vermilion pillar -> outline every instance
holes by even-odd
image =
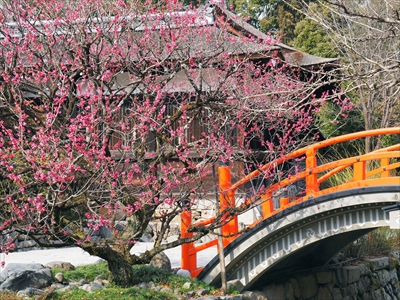
[[[230,207],[235,208],[236,206],[235,200],[234,191],[230,189],[232,185],[231,180],[231,175],[230,168],[229,164],[220,163],[218,170],[219,185],[220,191],[220,213]],[[226,224],[222,226],[221,230],[223,238],[223,242],[224,248],[237,237],[234,235],[238,233],[238,218],[236,214],[232,216],[226,213],[221,216],[231,219]]]
[[[191,275],[197,268],[197,254],[193,251],[194,247],[194,242],[187,243],[181,245],[181,249],[182,253],[181,258],[181,267],[182,269],[190,271]],[[190,208],[183,210],[181,214],[181,238],[188,238],[193,237],[193,232],[188,232],[189,227],[191,226],[192,220],[192,213]]]
[[[309,173],[306,177],[306,196],[310,196],[312,195],[319,190],[319,185],[317,179],[318,179],[317,174],[313,172],[313,169],[317,167],[317,150],[313,148],[311,148],[306,151],[306,169]]]

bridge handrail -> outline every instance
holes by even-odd
[[[390,134],[400,134],[400,127],[395,127],[393,128],[388,128],[365,131],[354,133],[344,135],[336,137],[323,141],[317,143],[297,150],[293,152],[275,160],[264,165],[258,169],[249,174],[231,186],[231,190],[235,190],[242,186],[254,178],[260,175],[262,173],[259,171],[265,171],[272,166],[278,165],[293,159],[297,157],[302,156],[308,153],[337,144],[357,139],[362,138],[373,136],[385,135]],[[395,150],[400,148],[400,145],[396,145],[388,148]],[[381,149],[382,151],[385,149]]]
[[[344,165],[336,168],[324,175],[319,178],[318,179],[318,183],[321,183],[325,181],[329,178],[336,174],[352,165],[353,164],[348,164],[350,165]],[[393,145],[388,147],[379,149],[372,152],[370,153],[376,153],[388,151],[392,151],[399,150],[400,148],[400,144],[396,144],[398,145]],[[368,177],[375,175],[377,174],[372,174],[368,173],[367,176]]]
[[[317,165],[317,150],[340,143],[367,137],[392,134],[400,134],[400,127],[396,127],[359,132],[336,137],[302,148],[268,163],[249,174],[234,184],[230,184],[230,173],[229,166],[219,166],[221,213],[220,217],[226,224],[221,228],[224,241],[224,247],[237,237],[238,232],[237,216],[233,216],[225,209],[229,206],[236,207],[234,194],[236,190],[263,173],[279,165],[300,157],[306,161],[305,169],[282,180],[257,193],[243,204],[245,209],[252,206],[256,200],[261,200],[261,205],[263,217],[249,226],[251,227],[282,210],[311,198],[338,191],[363,186],[368,186],[398,183],[400,174],[391,177],[391,171],[400,168],[400,162],[394,162],[393,158],[400,159],[400,144],[384,148],[365,154]],[[188,268],[194,278],[202,269],[196,267],[196,253],[209,247],[216,245],[216,239],[205,244],[195,247],[193,242],[185,249],[186,259],[182,254],[182,268]],[[304,196],[298,197],[280,197],[279,209],[274,209],[273,200],[274,193],[301,180],[306,180],[306,191]],[[351,180],[338,186],[320,189],[320,184],[347,168],[352,168],[353,176]],[[376,168],[368,171],[366,165],[370,161],[379,161]],[[206,226],[212,222],[205,220],[197,225]],[[182,234],[190,227],[186,224]],[[381,178],[373,178],[379,176]]]

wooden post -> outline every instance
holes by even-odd
[[[234,191],[230,189],[232,185],[231,182],[231,176],[229,164],[220,163],[218,170],[219,183],[220,191],[220,212],[224,211],[230,207],[235,208],[236,206],[235,200]],[[221,230],[223,237],[223,241],[224,247],[228,245],[232,241],[237,237],[234,235],[238,233],[238,218],[236,214],[229,222],[222,226]]]
[[[280,208],[284,208],[285,206],[289,204],[289,198],[287,197],[282,197],[284,198],[280,198]]]
[[[222,228],[218,228],[218,251],[221,273],[220,271],[221,277],[221,290],[223,295],[226,295],[227,291],[227,282],[226,275],[224,251],[223,250],[224,246],[223,245]],[[220,211],[220,205],[219,192],[217,189],[215,171],[215,166],[213,166],[213,181],[215,188],[215,189],[216,211]]]
[[[361,162],[354,163],[354,180],[357,181],[365,180],[366,178],[366,163],[365,161],[361,161]]]
[[[188,271],[192,274],[197,268],[197,257],[196,253],[191,252],[194,248],[194,242],[189,242],[191,243],[186,243],[182,244],[181,249],[182,252],[181,257],[181,268]],[[188,232],[192,222],[192,213],[190,208],[184,208],[181,214],[181,238],[188,238],[193,237],[193,232]]]
[[[316,192],[319,190],[319,185],[317,181],[317,174],[313,173],[313,169],[317,167],[317,161],[316,156],[317,152],[316,149],[311,147],[312,148],[307,149],[306,152],[306,169],[309,173],[306,177],[306,196],[311,196]]]
[[[390,170],[385,169],[391,164],[390,163],[390,158],[382,158],[381,161],[381,167],[384,168],[384,170],[381,174],[381,177],[390,177]]]
[[[272,197],[272,193],[268,192],[261,196],[261,205],[263,217],[266,218],[274,211],[273,201]]]

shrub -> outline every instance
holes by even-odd
[[[361,237],[345,247],[343,250],[344,256],[347,258],[351,257],[355,258],[359,258],[371,256],[377,256],[388,255],[390,252],[395,250],[400,251],[400,231],[396,230],[392,230],[386,227],[382,227],[375,230]]]

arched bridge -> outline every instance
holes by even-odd
[[[321,163],[317,158],[321,149],[340,143],[375,136],[392,135],[400,136],[400,127],[356,133],[330,139],[299,150],[277,160],[269,163],[232,185],[228,166],[219,167],[220,199],[221,212],[219,216],[225,224],[222,228],[224,257],[227,280],[239,279],[245,289],[253,288],[264,283],[295,272],[325,265],[342,248],[359,237],[379,227],[389,226],[389,212],[383,208],[387,207],[400,209],[400,144],[385,148],[366,154],[325,163]],[[238,231],[237,217],[227,213],[236,206],[235,191],[272,168],[297,159],[305,160],[305,167],[301,170],[281,181],[270,186],[241,205],[242,210],[256,203],[261,207],[262,215],[257,221],[242,232]],[[199,251],[217,244],[217,239],[195,247],[194,242],[182,246],[182,268],[190,271],[193,276],[213,285],[220,285],[221,271],[218,255],[203,268],[196,268],[196,255]],[[192,226],[206,226],[214,221],[215,217],[197,224],[191,224],[191,211],[182,212],[182,237],[190,237],[193,233],[189,232]],[[283,189],[290,190],[298,183],[305,181],[305,190],[302,196],[288,193],[283,197],[275,195]],[[348,178],[335,186],[323,184],[332,176],[340,176]]]

